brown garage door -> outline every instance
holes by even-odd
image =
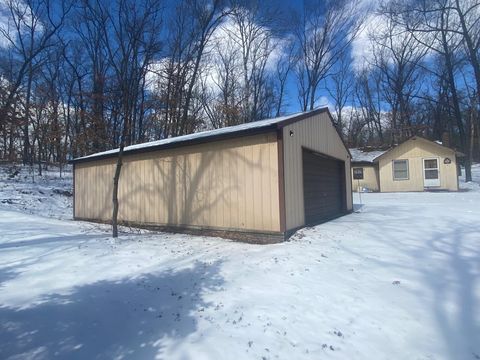
[[[336,217],[345,213],[345,173],[344,162],[324,156],[305,149],[303,149],[303,168],[304,190],[305,220],[307,225],[321,222]]]

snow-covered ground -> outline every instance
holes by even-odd
[[[480,168],[478,164],[475,169],[475,183],[461,185],[469,191],[446,193],[362,194],[363,207],[355,197],[357,212],[322,225],[299,231],[288,243],[260,246],[232,242],[222,239],[148,232],[136,233],[128,229],[117,241],[109,237],[108,227],[67,220],[71,197],[54,193],[49,187],[64,189],[63,180],[39,181],[33,186],[24,180],[0,179],[0,199],[15,198],[15,201],[0,201],[0,359],[322,359],[480,359]],[[54,202],[34,200],[46,197]]]
[[[63,219],[72,219],[72,173],[69,166],[60,174],[59,168],[52,168],[42,171],[42,176],[39,176],[36,167],[33,172],[30,167],[23,167],[20,165],[0,165],[0,209],[17,210],[25,213]]]

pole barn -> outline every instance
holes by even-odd
[[[119,185],[119,224],[169,231],[209,235],[256,243],[271,243],[285,240],[297,229],[329,220],[352,211],[352,188],[350,170],[350,154],[337,131],[327,107],[312,111],[141,144],[129,146],[124,149],[123,162]],[[74,171],[74,219],[110,223],[112,214],[112,187],[118,149],[73,159]]]

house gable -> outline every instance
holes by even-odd
[[[374,159],[375,162],[378,162],[382,159],[389,158],[391,159],[406,154],[410,156],[414,156],[420,154],[424,156],[428,155],[433,156],[443,155],[446,156],[455,156],[456,151],[452,149],[432,141],[417,136],[407,140],[400,144],[390,149]]]

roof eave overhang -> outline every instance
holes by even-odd
[[[379,164],[372,161],[355,161],[353,160],[351,161],[352,165],[356,165],[369,166],[374,166]]]

